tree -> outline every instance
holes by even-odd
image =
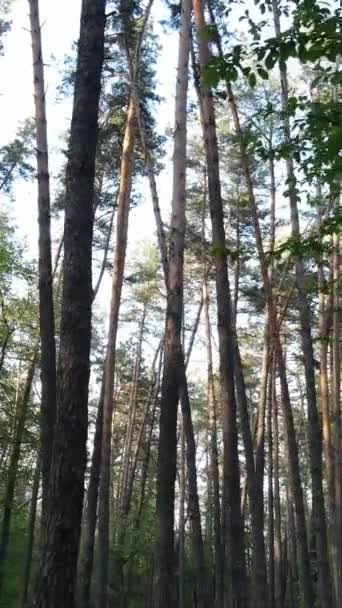
[[[174,510],[177,440],[177,411],[182,381],[180,374],[182,367],[182,354],[181,337],[183,298],[183,264],[185,221],[185,181],[187,93],[189,76],[188,72],[190,48],[190,33],[191,1],[184,0],[181,5],[181,20],[179,38],[176,98],[173,179],[173,189],[171,233],[167,279],[168,283],[165,339],[164,348],[164,363],[160,412],[159,447],[157,489],[157,518],[155,554],[156,578],[155,605],[159,608],[172,606],[174,599]]]
[[[86,459],[87,413],[92,292],[91,275],[94,176],[97,133],[97,121],[104,47],[105,0],[91,2],[84,0],[82,9],[69,154],[66,176],[66,194],[64,242],[63,289],[60,336],[60,355],[57,379],[57,412],[52,453],[42,568],[39,577],[40,584],[35,603],[38,607],[63,605],[71,608],[74,603],[74,590],[81,521]]]
[[[49,474],[50,469],[54,427],[56,414],[56,358],[52,268],[51,253],[50,202],[50,185],[48,155],[47,124],[45,101],[45,94],[44,73],[38,0],[29,1],[33,63],[37,151],[38,190],[39,252],[39,283],[41,358],[42,390],[42,418],[41,422],[42,436],[42,466],[43,488],[43,514],[46,510]]]

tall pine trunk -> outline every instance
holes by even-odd
[[[37,154],[38,194],[39,255],[39,302],[40,324],[42,396],[41,400],[41,450],[43,498],[42,509],[44,518],[46,513],[49,474],[51,461],[54,427],[56,415],[56,357],[52,270],[51,249],[50,206],[50,188],[48,146],[44,70],[39,12],[39,0],[29,0],[31,37],[33,62],[34,96],[36,131]]]
[[[334,439],[335,461],[335,527],[336,549],[336,603],[339,607],[342,603],[342,431],[341,408],[341,314],[340,259],[340,238],[338,233],[333,233],[333,240],[332,264],[333,292],[333,317],[332,340],[332,390],[334,413]],[[337,213],[338,207],[339,195],[337,195],[335,209]]]
[[[83,0],[75,82],[74,100],[66,178],[66,199],[64,237],[63,287],[60,338],[60,355],[57,382],[57,413],[52,453],[49,482],[45,540],[35,605],[40,608],[73,608],[77,562],[80,536],[86,460],[88,386],[90,369],[92,282],[91,262],[92,257],[93,208],[98,113],[104,52],[105,0]]]
[[[209,298],[207,270],[204,267],[203,288],[203,303],[205,334],[207,357],[208,381],[209,432],[210,434],[210,468],[212,484],[213,500],[214,547],[215,565],[215,604],[216,608],[223,608],[223,577],[224,573],[223,552],[221,533],[220,483],[219,478],[218,456],[217,433],[217,410],[213,371],[212,350],[211,331],[209,313]]]
[[[109,507],[112,431],[112,423],[114,403],[113,395],[114,390],[115,354],[117,333],[127,245],[128,223],[130,205],[135,133],[135,124],[134,103],[130,96],[123,146],[120,173],[120,184],[116,231],[116,244],[114,254],[109,326],[108,330],[104,378],[103,424],[101,450],[101,469],[99,493],[99,560],[98,603],[99,608],[107,608],[109,553]]]
[[[206,151],[208,174],[208,184],[211,220],[212,224],[212,238],[216,248],[215,258],[219,345],[222,392],[224,447],[223,515],[225,535],[224,542],[227,558],[229,550],[228,591],[231,606],[242,608],[247,605],[243,523],[240,510],[240,481],[234,376],[234,342],[233,319],[230,302],[231,302],[227,268],[227,260],[219,168],[218,147],[216,131],[215,113],[212,92],[208,87],[201,86],[201,102],[203,118],[203,135]],[[204,18],[204,6],[200,0],[194,0],[193,5],[201,69],[208,64],[210,58]]]
[[[296,281],[303,353],[308,413],[308,437],[312,493],[312,523],[317,549],[318,591],[319,602],[322,608],[329,608],[332,604],[333,598],[328,550],[328,545],[323,486],[322,459],[322,438],[317,406],[313,342],[311,324],[311,313],[307,294],[305,274],[305,268],[302,255],[298,253],[295,258]],[[296,180],[293,160],[291,156],[286,160],[287,180],[289,187],[289,198],[292,236],[297,240],[301,238],[297,201]],[[289,94],[288,89],[287,68],[285,62],[279,62],[280,71],[281,91],[284,139],[286,144],[291,144],[291,135],[288,111],[288,102]],[[275,31],[277,38],[281,37],[280,18],[280,11],[278,0],[272,0]]]
[[[183,381],[181,372],[184,367],[181,340],[183,301],[183,266],[185,219],[186,174],[186,129],[189,55],[190,51],[191,0],[183,0],[181,6],[181,15],[176,92],[173,176],[173,192],[169,258],[167,279],[168,283],[165,342],[164,347],[164,364],[160,413],[160,426],[157,483],[157,516],[155,558],[155,595],[154,602],[155,608],[171,608],[173,595],[175,558],[174,551],[174,514],[177,438],[177,410],[181,385]]]
[[[291,478],[291,486],[294,499],[298,526],[298,541],[301,554],[300,567],[302,589],[304,598],[303,602],[306,608],[311,608],[314,598],[310,566],[310,561],[306,531],[306,523],[303,494],[301,483],[298,450],[288,384],[286,368],[280,337],[275,304],[263,243],[259,219],[258,209],[255,196],[249,156],[241,128],[239,114],[231,83],[226,81],[229,105],[232,113],[234,126],[239,143],[242,168],[244,173],[255,235],[256,243],[269,318],[270,329],[277,359],[282,395],[282,403],[286,429]]]
[[[94,441],[90,470],[90,473],[87,496],[87,501],[84,518],[84,535],[83,544],[78,571],[77,604],[78,608],[89,608],[94,556],[95,538],[95,534],[97,518],[97,509],[101,459],[101,448],[103,417],[103,401],[104,381],[102,380],[101,390],[96,419]]]

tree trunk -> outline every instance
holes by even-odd
[[[43,489],[42,510],[44,519],[46,514],[49,474],[52,451],[54,427],[56,415],[56,357],[54,312],[50,224],[50,186],[48,152],[47,125],[44,74],[44,67],[42,51],[41,30],[39,14],[39,0],[29,0],[31,37],[33,62],[34,94],[37,152],[38,198],[39,252],[39,301],[40,323],[41,357],[41,379],[42,383],[41,414],[42,485]]]
[[[92,293],[91,268],[95,161],[97,142],[97,123],[103,58],[104,54],[105,0],[83,0],[75,85],[74,102],[66,177],[66,207],[65,214],[63,286],[60,339],[60,355],[57,386],[57,414],[50,471],[47,514],[47,528],[39,578],[40,582],[35,604],[37,608],[73,608],[75,583],[81,524],[86,459],[88,386],[90,367],[91,315]]]
[[[123,147],[120,174],[120,183],[119,200],[117,213],[116,240],[113,265],[112,286],[112,291],[110,307],[110,314],[104,374],[104,389],[103,422],[101,453],[101,470],[99,494],[99,535],[98,539],[99,550],[98,608],[107,608],[107,595],[109,559],[109,499],[112,429],[112,423],[114,403],[113,399],[114,385],[116,339],[117,333],[127,244],[128,224],[131,190],[135,134],[135,124],[134,103],[130,96]]]
[[[212,483],[214,519],[214,544],[215,566],[215,604],[216,608],[223,608],[223,576],[224,570],[222,541],[221,536],[221,519],[220,496],[220,489],[218,459],[217,432],[217,412],[214,384],[212,355],[211,332],[209,313],[209,300],[208,281],[206,268],[204,268],[203,287],[203,302],[205,333],[207,357],[208,381],[209,430],[210,436],[210,468]]]
[[[333,319],[332,342],[332,355],[333,359],[332,374],[332,389],[334,409],[334,426],[335,430],[334,435],[335,463],[335,526],[336,548],[336,602],[337,606],[342,605],[342,432],[341,409],[341,357],[340,353],[341,345],[341,311],[340,263],[340,239],[339,234],[333,233],[333,251],[332,256],[333,278]],[[338,201],[334,209],[338,210]]]
[[[181,372],[184,364],[181,342],[181,337],[183,302],[183,265],[185,218],[186,160],[186,137],[188,70],[190,48],[191,0],[182,0],[176,94],[174,149],[173,178],[173,191],[168,280],[164,364],[160,413],[159,451],[157,481],[157,519],[155,557],[156,582],[155,589],[155,608],[171,608],[172,604],[174,580],[174,510],[177,440],[177,409],[181,386],[183,379]]]
[[[179,581],[178,590],[178,596],[179,608],[185,608],[185,503],[186,481],[185,447],[185,439],[184,424],[182,423],[181,429],[180,446],[181,444],[180,453],[180,470],[179,493],[179,525],[178,548],[178,577]]]
[[[288,444],[291,479],[291,485],[295,503],[298,526],[298,540],[301,552],[301,580],[304,597],[304,604],[306,608],[311,608],[313,601],[313,589],[310,568],[310,561],[306,533],[306,526],[303,494],[301,485],[298,450],[287,379],[286,368],[279,333],[275,304],[264,250],[259,221],[258,210],[255,197],[249,158],[241,128],[239,115],[231,84],[226,82],[229,103],[232,113],[234,126],[239,142],[242,166],[245,177],[255,234],[257,248],[270,323],[270,329],[277,357],[282,395],[282,403],[285,421]]]
[[[275,604],[276,608],[282,608],[283,604],[282,583],[282,571],[284,559],[283,558],[281,530],[281,512],[280,489],[279,454],[279,437],[278,414],[278,406],[276,388],[276,366],[274,359],[272,374],[272,406],[273,440],[273,455],[274,477],[274,549],[275,571]]]
[[[268,579],[268,600],[269,608],[275,608],[275,580],[274,537],[274,504],[273,481],[273,437],[272,414],[273,381],[273,375],[270,374],[267,390],[267,433],[268,455],[268,550],[269,556]]]
[[[318,590],[320,604],[322,608],[328,608],[332,605],[333,599],[328,549],[322,473],[322,439],[317,406],[314,357],[311,324],[311,313],[306,290],[305,269],[302,256],[298,254],[295,259],[296,280],[303,352],[308,412],[308,437],[312,490],[312,523],[317,546]],[[290,156],[286,161],[287,179],[289,186],[289,197],[292,235],[296,240],[300,240],[300,229],[297,202],[296,180],[293,161]],[[288,116],[288,91],[287,68],[285,62],[280,62],[281,97],[282,103],[284,139],[287,144],[291,143],[290,123]],[[281,37],[280,18],[278,0],[272,0],[275,30],[277,38]]]
[[[230,556],[228,574],[228,584],[230,588],[230,604],[239,608],[246,606],[246,580],[244,546],[244,532],[240,510],[240,480],[237,437],[236,406],[234,384],[234,347],[233,320],[227,268],[227,257],[220,184],[219,165],[214,105],[211,90],[207,87],[201,86],[201,99],[203,122],[203,135],[206,150],[208,173],[208,183],[213,242],[217,250],[215,257],[220,365],[222,388],[222,401],[224,416],[224,456],[223,517],[225,528],[225,551],[229,546]],[[194,0],[193,5],[201,69],[209,62],[210,58],[203,11],[204,8],[200,0]]]
[[[84,533],[84,537],[78,573],[77,604],[79,608],[89,608],[94,555],[96,522],[97,518],[97,510],[100,470],[102,429],[103,421],[103,399],[104,383],[102,380],[101,392],[97,411],[94,442],[90,471],[90,475],[87,496],[87,503],[85,512]]]
[[[197,590],[197,600],[199,608],[206,608],[208,605],[208,591],[204,547],[201,520],[197,482],[196,459],[196,446],[192,421],[191,410],[185,371],[185,367],[182,360],[181,374],[182,372],[183,380],[180,390],[180,396],[183,426],[186,439],[186,457],[189,495],[188,496],[191,525],[194,561],[195,561]]]
[[[120,509],[121,517],[120,528],[123,530],[125,526],[122,525],[129,512],[130,504],[130,486],[134,483],[130,484],[132,457],[132,449],[135,426],[136,418],[137,400],[138,384],[140,375],[142,352],[142,347],[145,324],[146,312],[146,306],[145,304],[140,325],[140,331],[138,341],[135,363],[133,373],[131,393],[129,409],[129,419],[127,433],[127,440],[125,448],[124,456],[121,495],[121,502]]]

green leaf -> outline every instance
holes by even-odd
[[[255,88],[257,81],[256,76],[253,72],[251,73],[250,74],[248,79],[249,85],[253,88]]]
[[[258,67],[257,70],[259,75],[262,79],[267,80],[269,79],[269,74],[264,68],[260,67]]]

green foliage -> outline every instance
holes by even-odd
[[[26,546],[28,517],[28,509],[24,507],[20,506],[14,511],[11,526],[11,534],[9,555],[4,568],[4,587],[1,595],[0,604],[0,608],[15,608],[20,604],[23,576],[23,558]]]
[[[3,54],[3,36],[9,31],[11,26],[11,22],[8,16],[12,2],[12,0],[0,0],[0,55]]]
[[[276,259],[280,259],[284,253],[288,254],[293,257],[300,256],[307,260],[313,260],[318,262],[322,259],[323,254],[330,251],[331,247],[330,241],[326,241],[325,237],[330,236],[335,233],[341,233],[342,225],[342,215],[340,210],[337,210],[334,214],[323,220],[320,226],[311,231],[311,234],[307,237],[301,237],[299,240],[291,236],[275,249],[273,255]]]
[[[27,120],[18,130],[15,139],[11,142],[0,148],[0,192],[10,194],[12,191],[15,180],[20,179],[26,180],[32,177],[34,170],[32,164],[34,149],[33,139],[35,126],[33,120]]]

